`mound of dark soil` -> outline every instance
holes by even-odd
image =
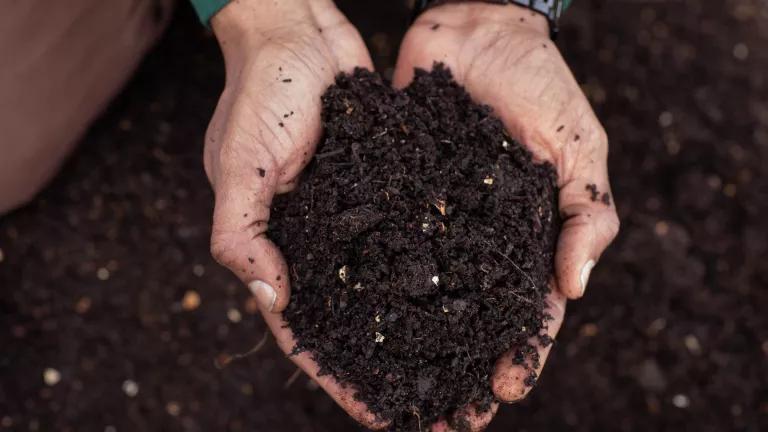
[[[358,69],[353,76],[340,76],[323,97],[325,137],[298,190],[276,202],[272,235],[290,263],[293,294],[285,315],[298,340],[298,350],[310,350],[323,371],[357,388],[357,397],[368,404],[371,410],[399,427],[413,428],[419,420],[425,425],[465,404],[477,402],[486,409],[493,398],[490,381],[495,361],[507,350],[516,349],[521,363],[534,351],[528,340],[542,333],[546,318],[544,310],[558,229],[556,176],[550,164],[534,164],[530,153],[506,134],[503,125],[486,106],[476,105],[445,68],[438,64],[432,72],[418,71],[414,82],[404,91],[395,91],[376,74]]]

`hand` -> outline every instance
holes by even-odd
[[[211,244],[213,256],[250,287],[259,301],[265,319],[283,351],[289,353],[295,345],[290,329],[285,328],[281,313],[290,299],[287,266],[277,248],[265,235],[273,195],[291,189],[299,173],[310,159],[321,134],[321,96],[339,73],[359,66],[372,69],[372,63],[362,40],[358,33],[329,0],[242,0],[229,4],[213,18],[212,25],[224,55],[226,66],[226,84],[207,132],[204,157],[205,169],[216,195]],[[346,390],[329,376],[317,377],[318,366],[306,353],[289,357],[326,390],[340,405],[359,421],[369,426],[377,426],[374,416]]]
[[[492,106],[510,133],[528,148],[538,160],[551,162],[556,168],[559,178],[559,206],[564,222],[557,247],[555,263],[556,273],[548,302],[553,320],[548,322],[548,335],[554,338],[562,322],[567,298],[576,299],[583,295],[591,268],[618,232],[619,221],[611,199],[607,168],[607,136],[566,64],[549,37],[548,23],[543,16],[518,6],[466,2],[435,7],[422,14],[405,36],[394,75],[394,86],[403,87],[412,81],[414,67],[430,69],[435,61],[444,62],[476,101]],[[509,354],[498,361],[493,381],[494,393],[499,400],[510,402],[523,398],[529,390],[523,383],[528,373],[523,367],[514,365]],[[470,407],[467,417],[475,430],[482,430],[492,418],[493,412],[476,415]],[[586,185],[595,185],[600,194],[596,201]],[[549,351],[548,347],[539,350],[542,366]],[[445,430],[447,426],[444,421],[432,430]]]

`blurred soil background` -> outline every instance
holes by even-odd
[[[768,5],[765,1],[641,0],[577,0],[565,18],[559,45],[607,129],[611,141],[610,170],[623,231],[593,273],[586,299],[570,304],[565,323],[540,382],[527,401],[502,408],[490,431],[768,431],[768,70]],[[201,158],[204,131],[223,85],[223,67],[215,40],[200,27],[187,4],[180,4],[171,27],[125,90],[93,128],[52,185],[31,205],[0,220],[0,431],[354,431],[359,430],[329,398],[284,358],[270,337],[259,352],[219,370],[214,364],[231,354],[248,350],[263,339],[266,329],[245,289],[208,256],[212,195],[203,172]],[[380,71],[390,72],[409,13],[399,2],[348,0],[338,2],[363,33]]]

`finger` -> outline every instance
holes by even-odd
[[[586,289],[590,274],[602,253],[617,235],[619,228],[619,221],[610,191],[606,175],[597,175],[598,180],[579,178],[570,181],[561,187],[559,196],[560,212],[564,220],[558,242],[555,263],[558,285],[564,294],[570,299],[576,299],[582,297]]]
[[[537,365],[523,365],[515,363],[515,349],[502,356],[497,362],[492,380],[492,389],[497,398],[501,401],[509,403],[523,399],[531,389],[529,376],[539,377],[553,344],[541,348],[539,338],[535,337],[530,340],[531,345],[537,347],[539,360]],[[562,324],[565,310],[566,298],[557,288],[553,287],[547,298],[547,312],[553,319],[546,322],[547,327],[545,334],[554,339]],[[536,366],[532,371],[531,366]]]
[[[344,387],[330,375],[318,376],[319,367],[308,352],[304,352],[290,357],[301,369],[333,398],[339,406],[343,408],[348,414],[369,429],[382,429],[389,424],[379,419],[369,411],[364,403],[355,399],[353,389]],[[290,354],[294,349],[295,341],[291,330],[286,325],[281,314],[265,314],[264,317],[283,352]]]
[[[298,185],[298,177],[291,179],[277,185],[275,192],[277,194],[281,194],[290,192],[294,190]]]
[[[252,146],[247,150],[250,154],[240,162],[229,161],[226,165],[227,172],[220,174],[215,185],[216,194],[211,241],[211,253],[217,261],[231,270],[253,291],[263,311],[272,312],[281,312],[286,306],[289,299],[289,282],[287,266],[280,252],[266,235],[270,213],[270,207],[280,175],[268,151],[260,146]]]
[[[448,32],[438,41],[433,38],[419,38],[406,36],[403,40],[394,71],[392,85],[399,90],[405,87],[413,80],[415,68],[431,70],[435,62],[443,62],[452,72],[457,80],[460,80],[461,72],[456,66],[452,53],[457,46],[461,46],[465,41],[461,40],[459,32]],[[424,25],[431,26],[438,23],[423,19]]]
[[[362,38],[355,28],[337,8],[332,0],[317,0],[310,3],[318,24],[318,29],[326,40],[330,41],[329,46],[333,52],[339,70],[346,72],[352,72],[355,67],[360,67],[373,70],[374,66],[368,50]]]
[[[493,402],[488,410],[480,412],[475,404],[470,405],[459,410],[453,415],[451,421],[442,420],[434,424],[431,428],[432,432],[464,431],[471,432],[476,432],[483,431],[493,419],[498,409],[498,402]]]

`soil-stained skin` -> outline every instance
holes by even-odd
[[[402,92],[393,89],[377,75],[360,69],[351,76],[342,75],[322,98],[325,135],[296,192],[276,200],[270,234],[282,249],[291,269],[292,298],[285,315],[298,340],[298,350],[309,350],[324,371],[357,389],[357,397],[396,428],[411,429],[419,420],[425,425],[471,402],[487,409],[493,398],[490,381],[496,359],[507,350],[516,350],[520,363],[536,364],[535,349],[527,341],[541,333],[546,323],[544,299],[553,270],[553,256],[558,227],[556,174],[551,164],[534,164],[530,153],[507,135],[502,124],[487,106],[476,105],[442,65],[436,65],[432,72],[418,71],[414,82]],[[527,383],[536,382],[533,372]]]

